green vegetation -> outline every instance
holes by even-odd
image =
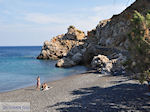
[[[140,83],[144,83],[142,82],[146,81],[150,82],[150,70],[149,70],[145,71],[145,72],[141,74],[139,79]]]
[[[68,27],[73,29],[76,28],[72,25],[71,25]]]
[[[82,31],[77,29],[77,31],[80,33],[84,33]]]
[[[129,62],[127,63],[130,63],[130,68],[135,71],[133,72],[140,73],[141,73],[141,82],[143,82],[145,80],[150,79],[147,77],[150,77],[150,70],[149,72],[150,66],[150,12],[149,10],[145,16],[136,11],[135,12],[132,19],[131,18],[131,23],[133,28],[130,34],[129,39],[131,41],[131,45],[129,49],[130,49],[132,61],[132,65],[131,62]]]

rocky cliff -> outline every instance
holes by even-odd
[[[65,34],[59,35],[51,39],[51,41],[45,41],[40,54],[37,58],[38,59],[49,59],[56,60],[62,58],[64,56],[66,56],[69,51],[74,47],[78,45],[83,44],[82,40],[86,37],[85,36],[84,32],[81,31],[77,29],[73,26],[71,26],[68,28],[68,32]]]
[[[52,59],[47,56],[53,57],[57,56],[56,57],[55,59],[62,58],[57,62],[56,66],[59,67],[69,67],[81,64],[87,65],[102,72],[105,71],[106,73],[111,71],[112,70],[113,72],[122,70],[123,73],[125,68],[124,68],[122,64],[123,63],[124,63],[129,56],[128,49],[131,43],[128,38],[128,34],[130,33],[132,27],[131,26],[131,19],[133,16],[134,11],[136,10],[142,14],[145,15],[148,10],[150,10],[150,0],[136,0],[135,2],[120,14],[116,15],[114,15],[111,19],[100,21],[96,28],[91,31],[87,31],[87,36],[85,36],[83,32],[73,31],[70,33],[69,29],[67,34],[60,36],[60,38],[67,38],[64,40],[69,40],[70,42],[70,36],[72,39],[72,41],[75,41],[75,44],[71,44],[72,46],[68,48],[66,48],[66,44],[65,42],[65,47],[62,48],[66,50],[62,50],[61,51],[61,47],[60,47],[56,50],[52,48],[48,48],[48,50],[54,52],[52,53],[46,53],[47,51],[47,45],[44,44],[44,46],[42,52],[39,57],[41,60],[41,56],[44,59],[48,57],[48,59]],[[84,39],[84,41],[82,41],[82,45],[81,43],[80,45],[78,40],[81,40]],[[62,43],[64,39],[59,39],[61,40],[57,43]],[[51,44],[57,44],[56,40],[55,42],[51,42]],[[78,39],[78,35],[82,35],[80,37],[82,38]],[[56,39],[58,42],[58,37],[56,37]],[[77,34],[73,32],[78,32],[78,34]],[[63,53],[59,52],[63,51]]]
[[[111,19],[107,20],[101,21],[100,22],[97,26],[95,30],[96,30],[96,36],[98,39],[98,41],[99,45],[109,47],[116,47],[124,49],[127,49],[129,45],[128,37],[128,33],[130,32],[132,27],[130,26],[131,24],[131,20],[133,16],[133,14],[135,10],[145,15],[148,10],[150,10],[150,0],[136,0],[136,2],[135,2],[121,13],[122,14],[116,15],[114,15]]]

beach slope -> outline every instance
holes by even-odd
[[[35,86],[21,89],[9,92],[1,93],[0,94],[0,102],[30,102],[31,110],[31,112],[102,112],[113,112],[122,111],[120,112],[129,111],[136,111],[136,112],[140,111],[146,112],[150,111],[150,103],[149,96],[145,95],[146,92],[148,92],[147,87],[146,85],[141,85],[135,80],[130,80],[129,78],[121,76],[113,76],[109,75],[105,76],[95,73],[90,72],[92,73],[88,73],[71,76],[57,81],[49,82],[48,84],[51,88],[50,90],[46,91],[39,91],[35,89]]]

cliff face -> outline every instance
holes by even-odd
[[[128,37],[128,33],[130,32],[132,27],[130,26],[131,22],[130,22],[134,12],[136,10],[142,14],[144,14],[144,16],[149,9],[150,11],[150,0],[136,0],[136,2],[135,2],[120,14],[119,15],[115,15],[110,19],[106,21],[102,21],[97,25],[96,30],[96,36],[98,40],[99,44],[99,45],[109,47],[115,47],[123,49],[127,49],[129,45]]]

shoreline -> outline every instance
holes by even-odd
[[[149,97],[144,94],[147,92],[147,86],[143,85],[140,85],[138,81],[129,79],[129,78],[122,76],[116,76],[99,74],[92,72],[88,72],[86,73],[74,75],[69,76],[62,79],[46,83],[51,87],[49,91],[39,91],[35,89],[35,86],[32,86],[8,92],[0,93],[0,101],[3,102],[30,102],[31,112],[45,112],[49,111],[58,112],[67,111],[72,112],[76,112],[80,111],[85,112],[89,111],[90,112],[95,112],[106,111],[108,108],[108,111],[131,111],[129,110],[136,111],[140,111],[147,112],[150,108],[150,104]]]
[[[49,83],[60,81],[64,79],[72,77],[78,75],[86,74],[87,73],[91,71],[87,71],[79,74],[71,74],[73,75],[66,76],[59,78],[47,81],[43,82],[44,83],[51,84]],[[3,93],[1,94],[6,93],[7,93],[11,92],[25,89],[30,88],[35,88],[36,90],[36,82],[35,85],[28,86],[24,87],[21,87],[17,89],[13,89],[8,91],[0,92],[0,94]],[[36,80],[36,79],[35,78],[35,80]]]

